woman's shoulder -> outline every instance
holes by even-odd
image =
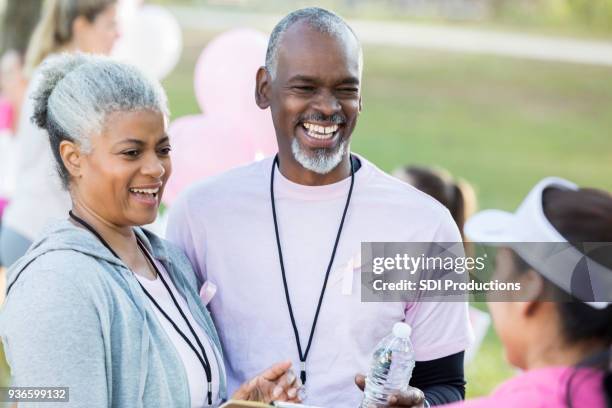
[[[142,233],[146,236],[150,245],[153,255],[156,259],[167,262],[172,265],[172,272],[180,274],[195,291],[200,285],[189,259],[183,250],[173,243],[165,239],[160,237],[152,232],[145,229],[141,229]]]
[[[111,279],[114,275],[110,271],[112,263],[119,264],[105,247],[98,242],[94,236],[84,230],[77,228],[68,221],[64,220],[49,226],[38,239],[34,242],[26,254],[15,263],[8,272],[7,287],[7,298],[10,302],[14,292],[19,292],[19,298],[27,298],[37,302],[34,288],[42,291],[48,286],[50,296],[55,296],[55,292],[51,292],[52,288],[59,292],[71,289],[77,292],[90,293],[94,292]]]
[[[141,238],[145,237],[145,242],[149,247],[154,257],[164,260],[167,260],[173,263],[178,262],[180,263],[185,262],[189,262],[187,257],[181,249],[171,242],[149,230],[144,228],[139,228],[138,231]]]
[[[19,268],[10,271],[8,292],[16,291],[23,287],[27,288],[23,294],[32,296],[31,287],[39,285],[39,282],[50,290],[59,287],[71,286],[80,290],[94,287],[101,276],[104,272],[104,268],[96,258],[75,250],[65,249],[58,249],[43,253],[24,264]]]
[[[0,319],[3,335],[22,326],[24,321],[28,321],[33,324],[40,318],[44,316],[58,321],[58,325],[76,313],[81,316],[78,320],[83,327],[96,325],[98,317],[106,308],[108,313],[112,308],[110,299],[102,301],[110,292],[104,289],[104,280],[101,268],[98,262],[94,259],[78,252],[69,250],[58,250],[45,253],[33,259],[13,276],[9,284]]]

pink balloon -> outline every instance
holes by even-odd
[[[241,137],[241,143],[250,146],[252,152],[255,157],[267,157],[275,154],[278,150],[275,132],[269,110],[260,110],[254,113],[249,117],[244,117],[232,118],[236,126],[239,130],[237,135]]]
[[[225,114],[231,112],[244,112],[251,113],[258,109],[254,101],[255,80],[257,69],[265,63],[265,56],[267,45],[267,37],[261,32],[250,29],[234,29],[221,34],[212,40],[205,48],[196,63],[194,81],[196,96],[203,113],[208,115]]]
[[[163,202],[168,205],[172,204],[180,192],[194,182],[226,171],[234,167],[250,163],[255,159],[252,147],[240,142],[240,128],[233,123],[218,118],[195,115],[178,119],[171,124],[168,131],[172,148],[172,158],[173,172],[164,191]]]
[[[256,73],[259,67],[265,64],[265,57],[267,46],[267,36],[258,31],[250,29],[234,29],[221,34],[210,42],[199,57],[195,69],[194,83],[197,100],[203,112],[210,117],[222,116],[227,120],[239,123],[242,130],[239,134],[244,137],[243,142],[251,144],[257,152],[264,156],[272,155],[278,150],[273,126],[269,110],[261,110],[255,103],[254,93]]]
[[[168,132],[171,139],[173,163],[173,173],[166,187],[163,200],[167,205],[171,205],[181,191],[194,182],[230,169],[276,153],[277,145],[274,129],[269,110],[262,110],[256,105],[254,96],[256,71],[264,63],[268,37],[258,31],[247,29],[236,29],[224,33],[212,40],[203,51],[196,64],[194,81],[197,100],[205,115],[188,116],[178,119],[171,124]]]

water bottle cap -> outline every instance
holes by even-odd
[[[402,322],[398,322],[394,324],[393,329],[393,335],[400,338],[404,338],[405,339],[410,337],[412,331],[411,326],[406,323]]]

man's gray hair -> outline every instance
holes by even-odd
[[[342,36],[347,30],[353,35],[359,44],[359,39],[351,28],[341,17],[334,13],[325,9],[316,7],[307,7],[292,12],[283,18],[274,28],[269,39],[266,55],[265,67],[272,78],[275,78],[278,60],[278,49],[284,35],[287,30],[296,23],[303,22],[316,31],[338,37]],[[363,65],[363,58],[361,45],[359,45],[359,65],[360,75]]]
[[[134,67],[111,60],[107,57],[78,54],[63,54],[46,60],[36,78],[37,82],[34,94],[34,113],[32,119],[38,126],[48,132],[51,146],[63,184],[68,187],[69,175],[64,165],[59,152],[59,146],[62,141],[68,140],[78,143],[85,153],[91,149],[90,136],[103,133],[107,118],[110,113],[146,110],[158,112],[168,118],[167,96],[158,82],[150,79]]]

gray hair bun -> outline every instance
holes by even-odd
[[[48,104],[49,98],[57,85],[66,75],[74,70],[88,61],[88,57],[84,54],[78,54],[73,55],[65,54],[49,58],[41,67],[39,75],[37,78],[39,81],[36,89],[32,96],[34,103],[34,112],[32,117],[32,121],[41,128],[47,129],[48,125]]]
[[[106,57],[74,53],[55,56],[46,60],[35,78],[35,89],[32,96],[34,103],[34,112],[32,119],[35,124],[48,132],[51,148],[56,160],[59,174],[66,188],[69,181],[69,174],[63,163],[59,151],[59,147],[62,141],[68,140],[79,144],[82,151],[87,154],[91,147],[91,136],[103,134],[107,118],[111,113],[146,110],[154,111],[168,117],[167,98],[160,84],[155,80],[149,79],[135,67],[115,61]]]

